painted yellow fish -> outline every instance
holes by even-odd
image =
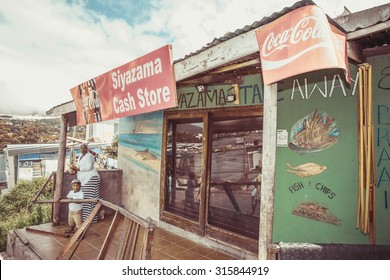
[[[303,178],[319,174],[326,170],[327,168],[328,167],[324,166],[314,163],[309,162],[309,163],[302,164],[297,166],[293,166],[288,163],[287,162],[287,166],[286,171],[287,171],[296,175]]]

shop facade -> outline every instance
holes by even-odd
[[[390,167],[388,126],[390,122],[388,69],[390,64],[389,48],[379,45],[380,52],[371,53],[348,50],[350,82],[346,80],[344,71],[322,70],[305,73],[264,86],[255,33],[256,29],[294,10],[314,3],[302,0],[283,12],[264,19],[248,30],[242,30],[213,43],[207,48],[175,62],[177,107],[124,117],[119,119],[119,138],[118,168],[123,170],[122,204],[125,209],[143,218],[152,218],[160,227],[200,243],[227,251],[243,258],[267,258],[267,245],[281,242],[290,243],[369,244],[390,245],[389,195]],[[361,114],[359,97],[362,88],[361,73],[362,62],[367,62],[372,70],[372,79],[369,84],[372,89],[372,124],[360,125]],[[367,181],[360,171],[362,161],[360,136],[367,127],[371,127],[373,134],[371,143],[373,155],[365,166],[372,164],[371,173],[376,185],[361,189],[359,181]]]

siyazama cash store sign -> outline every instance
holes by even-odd
[[[283,79],[307,72],[324,69],[337,68],[345,69],[346,78],[349,82],[349,76],[348,59],[346,49],[346,39],[344,34],[340,30],[329,24],[326,16],[322,9],[314,5],[309,5],[293,11],[266,25],[256,30],[256,36],[259,47],[264,84],[271,84]]]
[[[72,96],[76,107],[77,117],[77,125],[82,125],[87,124],[160,110],[177,106],[176,89],[172,59],[171,48],[169,44],[148,54],[85,82],[69,90]]]

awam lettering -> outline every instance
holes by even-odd
[[[216,88],[203,93],[199,93],[194,90],[180,93],[178,99],[178,107],[181,109],[197,108],[212,107],[219,107],[224,106],[228,104],[226,100],[229,93],[229,89],[225,89],[220,87],[218,89],[215,85]],[[240,86],[240,104],[244,105],[263,104],[263,89],[257,83],[252,85],[246,85]]]
[[[316,93],[320,94],[323,98],[331,98],[336,91],[337,93],[339,88],[344,97],[348,96],[347,91],[347,87],[344,83],[344,80],[339,76],[341,75],[336,74],[330,79],[326,76],[324,76],[324,81],[323,86],[316,84],[318,83],[311,84],[305,77],[302,84],[299,79],[294,79],[291,91],[291,100],[295,99],[296,95],[301,97],[303,99],[309,99],[312,95]],[[352,86],[351,96],[354,96],[357,91],[358,81],[359,75],[357,71],[355,79],[351,78],[351,83],[352,81],[351,88]],[[331,85],[328,87],[328,81],[331,81]]]

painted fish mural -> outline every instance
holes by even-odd
[[[307,163],[295,166],[290,165],[292,164],[287,163],[287,166],[286,171],[294,174],[302,178],[311,176],[316,175],[321,173],[327,169],[327,167],[315,163],[309,162]]]
[[[148,148],[146,149],[141,151],[137,151],[137,154],[136,152],[135,156],[139,156],[138,155],[142,157],[142,160],[154,160],[158,158],[154,155],[155,154],[150,153]]]
[[[335,119],[330,117],[326,112],[320,112],[317,108],[315,111],[307,115],[301,119],[296,122],[293,126],[291,130],[291,138],[289,144],[289,148],[294,151],[303,153],[312,152],[317,152],[329,148],[337,142],[339,135],[339,130],[337,125]]]

